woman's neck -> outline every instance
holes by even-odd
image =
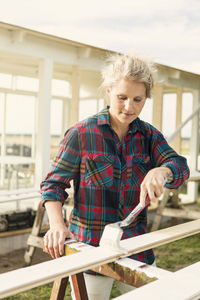
[[[111,126],[115,132],[118,136],[121,142],[123,141],[124,135],[125,137],[128,131],[129,127],[125,124],[120,123],[119,121],[112,117],[114,116],[110,115],[110,122]]]

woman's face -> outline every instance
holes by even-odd
[[[144,84],[132,81],[128,79],[121,79],[117,84],[112,87],[107,89],[107,93],[110,99],[110,107],[109,111],[111,116],[111,120],[113,119],[118,126],[127,126],[134,120],[138,117],[146,101],[146,89]]]

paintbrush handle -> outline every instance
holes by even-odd
[[[138,215],[142,210],[150,204],[150,200],[148,194],[147,195],[145,201],[145,205],[144,207],[139,203],[130,213],[124,220],[120,222],[120,227],[124,227],[127,226],[133,222],[133,221]]]

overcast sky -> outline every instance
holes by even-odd
[[[200,0],[117,0],[10,0],[0,0],[0,21],[33,29],[84,43],[111,50],[123,52],[132,50],[151,57],[157,62],[186,70],[200,74]]]

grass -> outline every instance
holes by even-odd
[[[159,247],[154,250],[156,258],[156,262],[157,266],[170,271],[176,271],[198,261],[200,261],[200,234],[196,234],[196,235],[186,238],[182,239],[178,241],[167,244]]]
[[[200,260],[200,234],[196,234],[196,235],[173,242],[159,247],[154,250],[156,256],[156,260],[157,266],[167,270],[174,271],[183,268],[196,262]],[[52,287],[52,283],[46,285],[35,288],[26,292],[21,293],[4,299],[5,300],[34,300],[38,299],[42,300],[46,300],[50,298],[51,291]],[[120,295],[120,293],[114,285],[111,294],[111,298],[114,298]],[[71,300],[70,291],[70,287],[68,284],[67,290],[65,296],[64,300]]]

